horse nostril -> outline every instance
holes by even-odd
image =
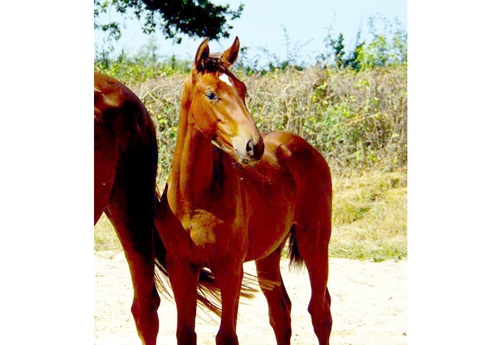
[[[247,143],[246,147],[246,151],[248,155],[253,155],[254,145],[252,140],[249,140]]]
[[[263,141],[261,137],[259,137],[259,140],[255,141],[251,139],[247,142],[245,147],[246,155],[246,159],[248,159],[252,161],[257,161],[261,159],[264,151],[264,145]]]
[[[264,151],[264,143],[262,137],[260,137],[258,142],[255,144],[253,149],[254,159],[259,160],[262,158]]]

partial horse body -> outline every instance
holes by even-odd
[[[290,344],[291,332],[291,303],[282,280],[279,265],[281,253],[289,238],[291,264],[305,264],[310,278],[312,294],[308,310],[320,345],[328,344],[332,325],[328,287],[328,247],[331,231],[332,185],[329,167],[319,152],[299,136],[285,132],[260,134],[245,104],[246,87],[228,68],[236,61],[239,50],[239,41],[237,37],[232,46],[221,54],[210,54],[207,39],[198,48],[191,73],[186,80],[181,101],[178,135],[170,176],[156,215],[155,224],[166,247],[170,279],[178,311],[177,342],[183,345],[196,344],[195,322],[196,312],[196,281],[201,269],[206,266],[212,271],[221,290],[222,306],[221,324],[216,339],[216,344],[238,344],[236,322],[244,262],[255,260],[259,282],[269,305],[269,320],[279,344]]]
[[[154,216],[158,202],[156,191],[156,181],[158,154],[155,128],[149,114],[140,100],[132,91],[118,81],[100,73],[94,73],[94,224],[98,221],[104,211],[114,227],[122,245],[129,266],[134,292],[132,311],[139,337],[145,345],[155,345],[159,325],[157,311],[160,303],[160,299],[155,282],[161,284],[155,275],[155,261],[160,270],[166,274],[165,249],[154,227]],[[204,271],[200,280],[201,300],[210,310],[217,312],[219,307],[204,296],[208,293],[217,297],[212,277]]]
[[[104,211],[114,227],[122,245],[129,267],[134,289],[132,311],[139,336],[144,344],[155,344],[159,325],[157,311],[160,303],[160,299],[154,280],[154,265],[155,257],[153,221],[157,203],[156,192],[156,178],[158,153],[155,128],[143,104],[133,92],[118,81],[99,73],[94,73],[94,225],[98,220]],[[159,247],[155,251],[164,255]]]

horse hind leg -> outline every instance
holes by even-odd
[[[328,245],[331,231],[329,227],[322,227],[318,224],[305,227],[296,224],[292,230],[295,241],[291,249],[297,259],[304,262],[309,274],[311,289],[311,297],[308,309],[310,314],[314,330],[320,345],[328,345],[332,327],[332,318],[330,309],[331,303],[331,298],[327,287],[328,279]],[[325,231],[313,231],[318,229],[322,229]]]
[[[327,163],[318,151],[301,138],[294,136],[285,144],[280,146],[277,154],[279,158],[289,170],[295,182],[298,199],[292,232],[290,239],[292,264],[304,262],[307,268],[311,285],[311,298],[308,309],[311,316],[313,326],[320,345],[328,345],[332,327],[332,320],[330,308],[331,300],[327,286],[328,278],[328,249],[331,233],[332,187],[330,171]]]
[[[130,272],[134,293],[131,311],[133,315],[137,331],[143,345],[155,345],[159,327],[159,322],[157,314],[157,310],[160,304],[160,298],[154,283],[154,264],[153,249],[146,237],[139,241],[138,236],[138,232],[147,232],[147,229],[139,229],[129,224],[124,217],[116,216],[119,211],[116,207],[111,206],[106,212],[107,216],[113,224],[115,228],[123,248]]]
[[[289,345],[291,337],[291,308],[292,304],[285,288],[280,270],[280,260],[282,248],[281,246],[267,257],[260,260],[255,261],[259,283],[267,301],[269,309],[269,321],[274,331],[276,339],[278,345]]]
[[[105,212],[114,226],[123,248],[129,268],[133,285],[134,295],[131,309],[135,322],[138,334],[142,341],[143,345],[155,345],[159,327],[157,311],[160,304],[160,298],[154,280],[154,236],[155,188],[154,178],[148,170],[141,171],[141,167],[149,166],[144,161],[123,159],[116,176],[110,204]],[[137,166],[131,167],[132,162],[136,162]]]

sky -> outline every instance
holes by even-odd
[[[212,51],[221,51],[230,46],[235,36],[239,37],[241,45],[248,47],[249,56],[259,55],[264,56],[260,48],[264,48],[272,54],[276,55],[281,61],[287,58],[287,48],[285,42],[285,27],[289,40],[289,48],[300,48],[297,53],[298,59],[306,63],[312,61],[321,53],[326,51],[324,40],[330,31],[336,39],[339,33],[344,33],[346,50],[349,52],[353,50],[358,32],[361,27],[362,38],[371,38],[367,24],[370,17],[379,15],[394,24],[396,18],[401,23],[401,27],[406,30],[407,24],[407,0],[385,0],[311,1],[259,0],[246,1],[236,0],[219,0],[213,2],[217,4],[230,4],[234,10],[240,3],[244,3],[245,7],[240,18],[230,22],[233,28],[230,32],[230,38],[218,41],[212,41],[210,46]],[[174,55],[190,60],[194,55],[202,39],[184,36],[181,45],[173,44],[173,40],[165,40],[160,31],[154,35],[160,56],[170,56]],[[136,52],[152,38],[142,33],[139,20],[125,20],[126,28],[122,30],[122,37],[116,46],[118,52],[122,49],[130,53]],[[98,31],[94,31],[94,43],[101,48],[104,35]],[[101,20],[123,20],[118,14],[106,14]],[[382,21],[378,19],[379,27],[382,31]]]

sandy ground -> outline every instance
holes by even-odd
[[[333,330],[330,343],[346,345],[396,345],[407,344],[406,332],[407,328],[407,260],[397,262],[391,261],[379,263],[365,262],[343,259],[331,259],[329,285],[332,300]],[[123,253],[111,252],[96,252],[94,258],[95,272],[94,291],[95,345],[139,345],[140,341],[137,335],[130,308],[133,293],[127,265]],[[317,344],[307,309],[310,293],[307,271],[288,271],[288,261],[282,261],[282,275],[292,302],[292,344],[307,345]],[[254,299],[240,302],[238,325],[238,337],[241,345],[275,344],[274,334],[268,322],[267,305],[263,294],[259,292]],[[175,344],[175,327],[176,313],[174,304],[164,298],[159,309],[160,325],[158,344]],[[218,320],[198,309],[197,326],[198,344],[215,344],[215,337],[218,327]],[[254,263],[246,263],[245,272],[255,273]]]

